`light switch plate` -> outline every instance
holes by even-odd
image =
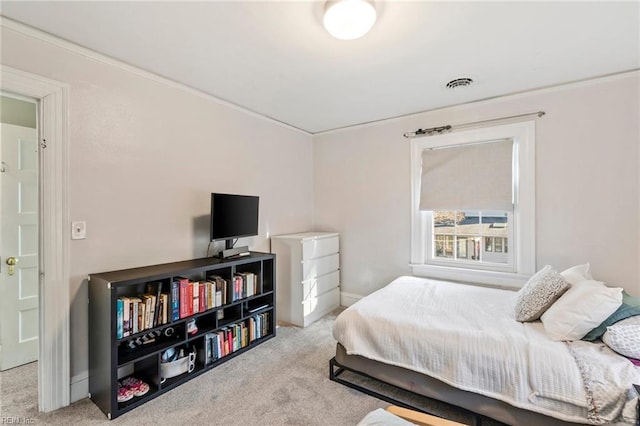
[[[71,239],[74,240],[82,239],[86,239],[86,222],[84,221],[73,221],[71,225]]]

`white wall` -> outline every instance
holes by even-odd
[[[71,373],[75,380],[86,380],[88,368],[87,274],[179,260],[204,257],[208,245],[210,192],[244,193],[260,196],[260,236],[244,240],[254,250],[269,251],[268,235],[302,231],[310,228],[312,223],[312,141],[310,136],[174,86],[162,83],[3,27],[1,64],[70,84],[69,140],[70,164],[69,211],[71,220],[87,221],[87,239],[72,241],[70,250],[71,344]]]
[[[621,286],[633,294],[640,295],[640,270],[638,266],[640,255],[640,96],[639,72],[469,104],[327,133],[314,136],[314,228],[341,232],[342,291],[351,294],[366,295],[381,287],[400,274],[409,274],[410,242],[410,142],[402,136],[404,132],[441,125],[471,122],[543,110],[548,114],[537,121],[536,164],[537,266],[552,265],[560,269],[582,262],[591,261],[594,277],[611,285]]]
[[[87,220],[88,239],[71,242],[71,313],[72,377],[87,378],[87,274],[97,272],[204,256],[208,239],[209,192],[222,191],[261,195],[260,236],[246,241],[254,250],[268,250],[267,234],[295,232],[312,228],[341,232],[343,292],[365,296],[400,274],[409,274],[410,194],[409,143],[401,134],[415,128],[467,122],[545,109],[547,115],[539,121],[537,147],[537,264],[563,268],[579,262],[592,261],[594,276],[640,295],[640,174],[638,73],[610,79],[455,107],[320,135],[312,137],[192,93],[92,59],[38,39],[2,27],[2,64],[70,84],[70,191],[69,210],[71,220]]]

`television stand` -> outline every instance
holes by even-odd
[[[220,258],[224,259],[235,256],[249,255],[250,253],[248,247],[249,246],[240,246],[242,247],[232,248],[228,248],[220,252],[219,255]]]

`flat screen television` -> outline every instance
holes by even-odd
[[[258,235],[258,219],[259,197],[255,196],[231,194],[211,193],[211,202],[210,241],[225,240],[225,248],[229,249],[233,248],[234,240],[238,238]]]

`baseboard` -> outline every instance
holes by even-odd
[[[88,372],[85,372],[78,375],[71,377],[70,396],[70,402],[73,403],[79,401],[88,397],[89,395]]]
[[[343,306],[347,307],[353,304],[362,298],[363,296],[355,294],[343,292],[341,292],[340,295],[340,302],[341,306]]]

